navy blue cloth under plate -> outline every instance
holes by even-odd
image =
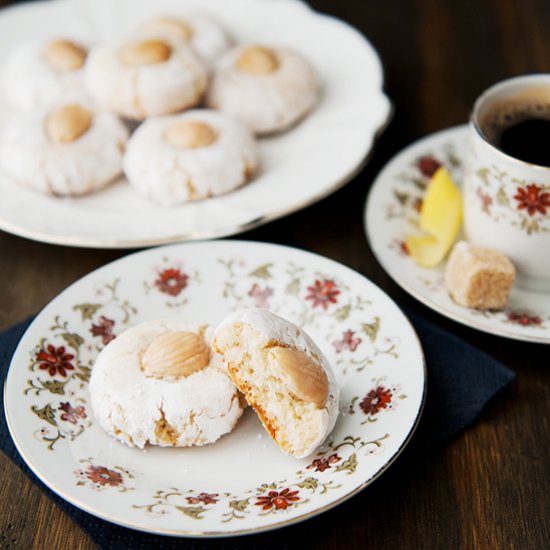
[[[410,312],[409,316],[420,338],[425,353],[428,373],[428,388],[425,408],[417,431],[412,440],[415,453],[422,452],[449,439],[473,422],[490,399],[515,378],[515,373],[503,366],[491,357],[417,315]],[[198,549],[209,548],[276,548],[280,550],[292,546],[293,538],[285,536],[284,530],[244,537],[212,540],[200,539],[181,539],[147,534],[114,525],[86,513],[66,502],[43,485],[26,466],[16,450],[8,431],[4,414],[0,414],[0,449],[21,469],[103,549],[128,549],[155,548],[159,550],[181,548]],[[16,346],[32,319],[29,319],[16,325],[0,334],[0,379],[3,386],[10,361]],[[406,455],[398,460],[408,460]]]

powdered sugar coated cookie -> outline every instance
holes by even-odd
[[[122,158],[128,135],[125,125],[112,113],[96,110],[85,104],[72,103],[59,105],[51,109],[14,115],[0,130],[0,167],[17,183],[50,195],[63,196],[74,196],[86,194],[103,188],[121,174]]]
[[[212,443],[232,430],[243,411],[238,392],[227,375],[218,357],[211,350],[209,345],[210,331],[207,326],[171,321],[156,320],[144,322],[121,333],[101,351],[93,367],[89,387],[94,414],[102,428],[121,442],[142,448],[147,444],[180,447]]]
[[[91,96],[102,105],[113,110],[123,117],[135,120],[142,120],[149,116],[169,114],[194,106],[200,101],[206,88],[207,79],[205,67],[193,50],[183,40],[170,36],[160,38],[134,38],[101,45],[91,50],[85,73],[85,82]]]
[[[182,114],[164,117],[150,118],[139,127],[130,139],[124,162],[124,170],[132,186],[141,194],[162,205],[173,205],[214,196],[230,191],[244,184],[251,178],[257,167],[257,152],[254,138],[242,124],[221,113],[207,110],[193,110]]]
[[[136,34],[150,37],[167,35],[182,39],[195,51],[207,66],[211,66],[229,47],[230,43],[227,34],[218,22],[203,13],[197,12],[186,12],[170,15],[164,15],[150,19],[142,24],[138,29]]]
[[[2,87],[7,98],[14,106],[27,111],[39,109],[61,101],[81,101],[87,97],[83,75],[88,53],[88,47],[79,41],[65,38],[60,38],[47,41],[33,41],[22,44],[14,48],[8,55],[2,71]]]
[[[338,389],[329,362],[315,343],[301,328],[267,310],[252,308],[238,311],[226,318],[216,329],[212,342],[213,348],[222,356],[232,380],[244,394],[249,404],[254,408],[267,431],[283,451],[297,457],[308,456],[323,442],[334,426],[338,413]]]
[[[219,109],[237,118],[250,127],[256,134],[261,135],[282,131],[295,123],[306,115],[313,107],[317,99],[318,91],[318,82],[315,74],[308,62],[298,53],[289,49],[249,45],[243,45],[231,50],[222,57],[216,65],[212,82],[207,94],[207,105],[212,108]]]

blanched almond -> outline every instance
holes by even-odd
[[[186,120],[182,120],[174,123],[165,129],[164,138],[167,142],[175,147],[182,148],[199,148],[208,146],[215,142],[217,138],[217,133],[212,127],[205,123],[196,121]]]
[[[279,62],[274,50],[260,46],[249,46],[243,49],[236,62],[236,67],[242,71],[243,71],[255,74],[268,74],[274,72],[279,66]]]
[[[121,53],[121,59],[124,64],[131,66],[138,66],[156,64],[164,62],[170,57],[172,50],[169,44],[161,40],[152,39],[135,43],[124,48]]]
[[[146,26],[147,29],[163,32],[177,36],[187,41],[193,36],[193,28],[184,20],[167,17],[159,17],[149,22]]]
[[[54,40],[47,43],[42,52],[43,57],[55,70],[75,70],[80,68],[84,65],[87,55],[87,50],[71,41],[67,40]]]
[[[92,123],[92,117],[91,113],[82,107],[76,104],[69,104],[54,110],[47,116],[45,124],[48,137],[53,141],[60,143],[69,143],[75,141],[88,131]]]
[[[152,341],[146,350],[142,358],[142,369],[147,375],[159,378],[186,377],[202,369],[208,365],[210,358],[210,349],[203,337],[199,334],[188,332],[169,332],[159,336]]]
[[[286,347],[276,346],[267,350],[268,365],[271,371],[284,378],[287,382],[291,390],[296,396],[305,401],[312,402],[319,408],[324,407],[328,396],[328,379],[326,374],[319,364],[300,351]]]

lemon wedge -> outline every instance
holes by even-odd
[[[460,191],[444,167],[440,167],[433,175],[428,186],[422,205],[420,216],[419,225],[426,234],[409,236],[406,241],[406,245],[412,258],[420,265],[426,267],[433,267],[442,261],[456,239],[462,223],[462,199]]]

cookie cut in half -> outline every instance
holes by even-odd
[[[208,343],[212,332],[207,326],[179,322],[156,320],[141,323],[121,333],[100,352],[92,370],[89,386],[93,411],[100,425],[106,432],[127,445],[142,448],[147,444],[169,447],[201,446],[215,441],[232,430],[243,411],[244,400],[230,380],[218,356],[212,351]]]
[[[222,356],[230,377],[256,412],[271,437],[284,452],[299,458],[309,455],[324,441],[334,426],[338,412],[338,391],[331,368],[325,356],[309,336],[298,326],[264,309],[246,309],[234,313],[224,320],[215,331],[212,343],[214,350]]]

